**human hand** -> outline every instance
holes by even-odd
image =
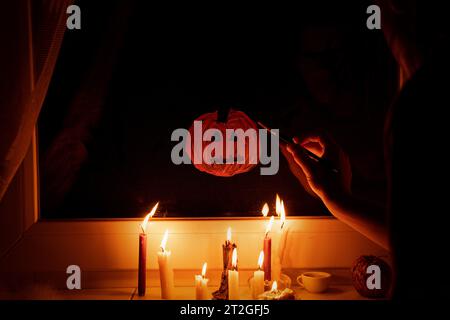
[[[289,162],[291,170],[303,185],[305,185],[304,181],[306,180],[307,186],[325,203],[335,198],[346,194],[350,194],[351,190],[351,168],[349,158],[345,153],[333,139],[326,135],[309,136],[301,140],[295,136],[293,143],[287,145],[283,153]],[[329,161],[334,167],[338,169],[338,173],[332,171],[328,168],[324,167],[323,164],[312,159],[301,149],[304,148],[318,156]],[[299,175],[299,170],[303,173]]]

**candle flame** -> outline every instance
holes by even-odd
[[[170,231],[166,230],[165,232],[162,240],[160,246],[163,252],[165,251],[166,246],[168,238],[168,232]]]
[[[268,217],[267,216],[269,212],[269,207],[267,203],[265,203],[262,209],[262,214],[264,217]]]
[[[281,229],[282,229],[285,223],[286,217],[284,205],[284,201],[281,201],[280,209],[280,213]]]
[[[231,240],[231,227],[229,227],[227,231],[227,241],[230,242]]]
[[[279,217],[280,216],[281,208],[281,200],[278,194],[276,194],[276,213]]]
[[[234,248],[232,254],[232,268],[235,269],[237,268],[237,250],[238,249]]]
[[[266,236],[267,236],[270,231],[271,231],[274,220],[274,216],[271,216],[271,217],[266,227],[266,232],[265,230]]]
[[[258,260],[258,263],[259,269],[262,269],[263,264],[264,260],[264,252],[265,251],[261,250]]]
[[[149,220],[149,218],[153,217],[153,216],[155,213],[159,204],[159,202],[157,202],[155,206],[152,209],[146,216],[143,221],[141,225],[142,232],[145,233],[146,233],[147,224]]]
[[[276,290],[277,292],[277,281],[274,281],[272,285],[271,291],[275,292]]]
[[[207,266],[207,265],[206,261],[203,265],[202,269],[202,273],[201,273],[203,278],[205,278]]]

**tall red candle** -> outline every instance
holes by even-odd
[[[267,226],[263,243],[264,259],[264,265],[263,263],[264,271],[264,279],[270,281],[271,279],[271,246],[272,240],[269,234],[271,230],[274,220],[274,216],[271,216]]]
[[[138,279],[138,294],[139,296],[143,296],[145,295],[146,287],[146,263],[147,241],[147,237],[145,233],[141,233],[139,236],[139,258]]]
[[[271,279],[271,238],[267,236],[264,239],[263,252],[264,250],[264,261],[263,265],[264,273],[264,279],[270,281]]]
[[[146,231],[147,225],[149,218],[153,216],[155,213],[159,204],[160,203],[156,203],[156,205],[152,208],[151,212],[147,214],[143,221],[141,225],[141,232],[139,235],[139,249],[138,272],[138,296],[145,296],[146,286],[146,274],[147,240],[147,235]]]

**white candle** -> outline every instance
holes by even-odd
[[[286,220],[286,215],[285,211],[284,202],[277,194],[276,197],[276,212],[280,219],[280,226],[279,230],[274,238],[274,242],[276,243],[276,251],[272,260],[272,272],[271,276],[272,280],[280,281],[282,270],[282,268],[287,240],[288,232],[288,228]]]
[[[202,269],[202,274],[200,275],[196,275],[195,277],[196,297],[197,300],[209,300],[208,287],[207,288],[209,279],[205,278],[206,272],[207,263],[205,262]]]
[[[280,234],[278,252],[279,259],[281,265],[283,262],[284,256],[287,239],[288,229],[286,221],[286,216],[285,212],[284,203],[285,202],[281,201],[280,212]]]
[[[239,300],[239,274],[237,270],[237,252],[236,248],[233,249],[232,258],[232,269],[228,270],[228,299],[231,300]]]
[[[261,251],[259,256],[258,263],[258,270],[254,272],[253,278],[252,289],[252,294],[254,299],[257,299],[259,295],[263,293],[264,291],[264,278],[265,274],[263,270],[262,269],[264,258],[264,251]]]
[[[161,292],[161,299],[173,299],[174,283],[173,275],[173,271],[171,263],[171,252],[166,249],[166,245],[168,237],[168,231],[167,229],[161,242],[161,250],[158,254],[158,260],[160,276]]]
[[[278,255],[277,254],[273,257],[272,261],[271,274],[271,279],[273,280],[280,281],[281,275],[281,268],[282,270],[281,262]]]
[[[280,219],[280,227],[277,232],[274,233],[273,238],[275,250],[274,248],[274,254],[271,261],[272,271],[271,276],[271,280],[279,281],[281,276],[281,272],[282,266],[281,257],[283,248],[282,241],[282,232],[285,220],[284,205],[283,201],[280,198],[278,194],[276,194],[276,212]]]

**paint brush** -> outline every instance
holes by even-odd
[[[305,148],[300,146],[300,150],[311,159],[319,163],[328,169],[335,173],[339,173],[338,169],[334,168],[330,161],[326,159],[324,159],[311,152]],[[293,139],[288,138],[284,136],[282,136],[278,131],[278,134],[274,132],[267,126],[261,122],[257,121],[258,126],[266,130],[270,133],[275,136],[278,136],[279,140],[285,143],[286,144],[293,144]]]

